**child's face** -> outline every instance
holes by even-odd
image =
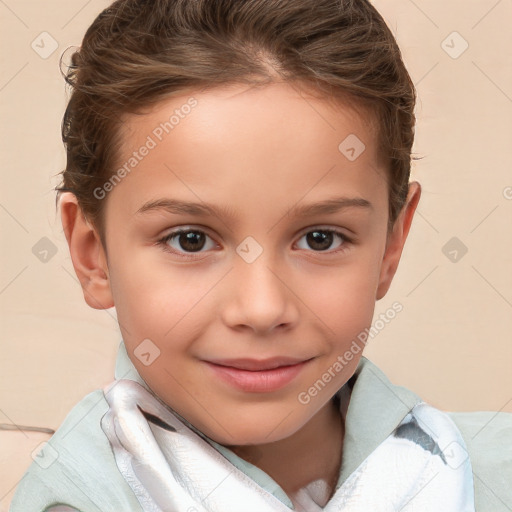
[[[152,146],[148,135],[156,144],[105,198],[109,285],[128,354],[143,378],[159,397],[203,432],[223,444],[267,443],[288,437],[306,424],[353,374],[362,352],[358,351],[347,365],[332,367],[371,322],[375,301],[386,293],[397,264],[409,225],[387,238],[388,202],[386,175],[377,158],[375,135],[356,113],[301,93],[286,84],[276,84],[259,89],[238,86],[178,97],[159,105],[148,115],[128,117],[123,164],[143,145]],[[212,361],[235,365],[234,359],[265,360],[284,357],[307,362],[292,369],[270,372],[224,371]],[[141,210],[147,202],[172,201],[210,205],[218,214],[169,211],[164,208]],[[344,207],[299,215],[296,210],[343,197]],[[353,154],[338,147],[352,133],[367,146],[354,161],[362,146],[352,137]],[[189,239],[178,235],[165,244],[156,242],[178,228],[194,231]],[[160,351],[160,355],[147,366],[133,353],[148,338],[146,363]],[[170,133],[155,129],[168,120],[177,108],[181,114]],[[180,109],[192,95],[198,102],[193,108]],[[321,379],[323,389],[315,394],[307,391]],[[330,234],[324,230],[338,230],[342,235]]]

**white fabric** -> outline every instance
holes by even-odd
[[[289,508],[274,496],[262,488],[232,464],[199,435],[181,421],[172,411],[141,385],[131,380],[118,380],[104,390],[109,409],[102,419],[101,426],[111,444],[119,470],[133,491],[145,512],[281,512],[290,512]],[[325,507],[316,506],[306,490],[295,503],[295,510],[337,512],[420,512],[474,512],[473,481],[471,465],[464,442],[456,426],[446,414],[421,401],[406,415],[394,433],[378,446],[336,491]]]

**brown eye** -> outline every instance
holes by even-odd
[[[333,240],[333,236],[332,232],[320,231],[312,231],[306,235],[307,242],[310,247],[316,250],[322,251],[328,249],[331,245]]]
[[[351,241],[344,234],[336,230],[328,229],[315,229],[304,234],[301,238],[306,240],[306,247],[300,247],[300,243],[298,248],[305,249],[311,249],[315,252],[329,251],[330,252],[338,252],[336,251],[342,249]],[[334,248],[332,247],[337,238],[340,241]]]
[[[159,241],[166,251],[183,255],[194,253],[205,252],[201,250],[204,249],[208,241],[212,239],[201,230],[195,230],[189,229],[187,230],[182,229],[171,232]],[[210,247],[206,247],[207,250],[215,247],[215,243],[211,242]]]
[[[177,235],[176,234],[179,246],[186,251],[199,251],[204,247],[206,239],[204,233],[191,231],[189,232],[183,232]]]

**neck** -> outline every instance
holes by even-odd
[[[294,495],[309,484],[318,480],[322,480],[327,484],[329,498],[333,493],[337,482],[341,464],[344,432],[344,403],[340,404],[337,400],[331,400],[305,425],[290,437],[282,440],[262,445],[252,446],[230,446],[231,450],[245,460],[254,461],[256,465],[274,479],[290,497]]]

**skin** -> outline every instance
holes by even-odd
[[[322,477],[334,488],[342,458],[343,420],[330,398],[353,375],[362,354],[362,350],[307,404],[300,403],[297,396],[312,386],[372,321],[375,303],[387,293],[398,264],[420,195],[420,184],[411,182],[405,207],[389,233],[387,173],[379,158],[373,120],[352,109],[350,103],[324,100],[282,82],[255,88],[239,85],[182,95],[160,103],[145,115],[126,117],[123,162],[143,144],[155,128],[193,95],[199,104],[106,196],[106,252],[95,227],[84,218],[72,193],[61,196],[62,219],[75,271],[82,285],[85,301],[95,309],[115,307],[128,354],[143,379],[162,400],[211,438],[235,451],[269,473],[291,497],[299,488]],[[203,361],[218,358],[266,358],[285,355],[310,360],[285,388],[269,393],[254,393],[238,390],[218,379]],[[234,216],[177,214],[161,210],[136,214],[143,203],[163,197],[227,207]],[[370,207],[350,206],[339,211],[299,217],[291,209],[341,196],[368,200]],[[179,236],[163,245],[157,241],[181,226],[205,233],[204,245],[196,252]],[[367,148],[354,162],[347,159],[337,147],[350,134],[356,134]],[[160,356],[146,367],[133,353],[143,339],[149,339],[160,349]],[[235,249],[250,235],[264,251],[250,264]],[[321,229],[336,229],[345,236],[332,235],[323,245],[305,236]]]

